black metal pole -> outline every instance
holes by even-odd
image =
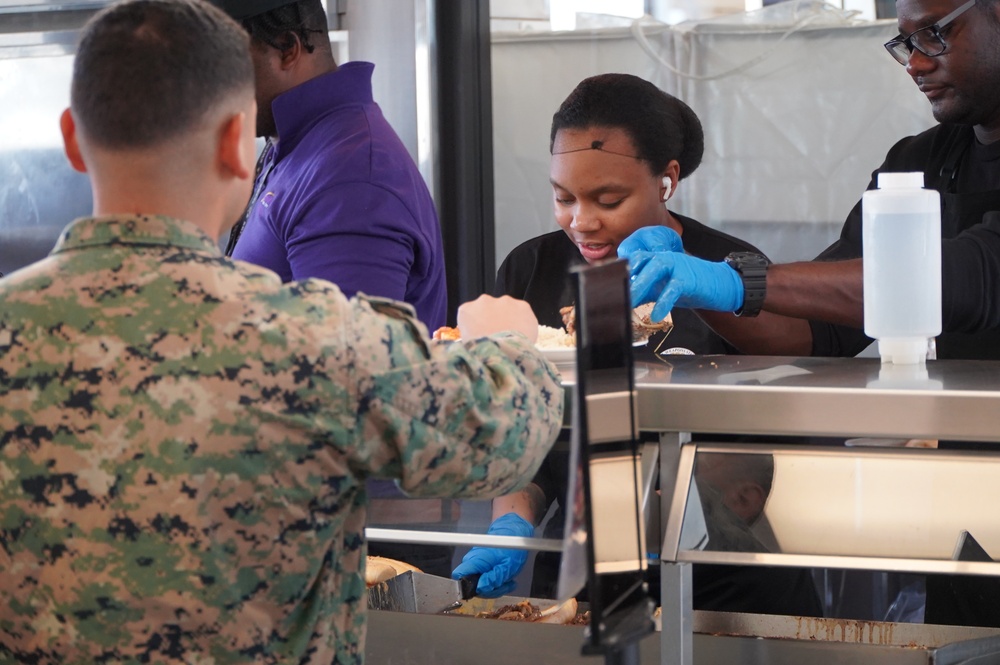
[[[451,324],[458,305],[492,289],[495,277],[494,199],[493,186],[492,113],[489,0],[433,0],[436,49],[438,178],[435,195],[443,235],[448,284],[449,318]]]

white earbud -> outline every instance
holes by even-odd
[[[672,191],[672,181],[670,177],[666,176],[662,178],[662,184],[665,189],[664,198],[664,204],[668,200]]]

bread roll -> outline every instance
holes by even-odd
[[[421,570],[407,563],[397,560],[383,557],[373,556],[368,556],[366,561],[365,576],[366,587],[370,587],[403,573],[408,571],[421,572]]]
[[[536,621],[539,623],[562,624],[571,624],[577,615],[578,604],[575,598],[571,598],[560,604],[552,606],[541,611],[540,618]]]

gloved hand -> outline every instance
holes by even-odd
[[[629,259],[632,304],[636,306],[649,302],[656,302],[650,319],[655,322],[663,320],[674,306],[731,312],[743,306],[744,292],[742,280],[737,272],[726,263],[705,261],[674,250],[648,250],[643,247],[663,245],[665,236],[659,229],[666,227],[648,227],[639,230],[624,240],[618,250],[619,257]]]
[[[476,573],[481,574],[476,591],[477,595],[486,598],[495,598],[510,593],[516,586],[514,579],[521,571],[527,559],[527,551],[521,550],[479,547],[474,547],[464,556],[462,562],[452,573],[452,579],[458,579]],[[515,513],[507,513],[493,521],[487,533],[491,535],[530,537],[534,536],[534,527],[527,521]]]

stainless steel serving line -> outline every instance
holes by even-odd
[[[1000,630],[949,626],[931,626],[710,612],[694,612],[694,662],[698,665],[859,665],[985,665],[996,662],[1000,651]],[[585,640],[584,627],[532,624],[457,616],[407,614],[398,612],[370,611],[366,655],[366,665],[508,665],[515,664],[564,665],[600,662],[596,658],[580,656],[580,646]],[[640,665],[656,665],[664,661],[658,636],[653,635],[640,642]]]
[[[671,356],[667,362],[637,365],[640,427],[644,430],[847,437],[897,437],[999,441],[1000,437],[1000,366],[997,362],[944,360],[927,362],[926,368],[882,366],[878,359],[804,358],[737,356]]]
[[[973,452],[904,446],[903,440],[1000,442],[1000,362],[931,360],[924,366],[904,368],[881,365],[880,360],[734,356],[677,356],[635,366],[640,430],[658,433],[659,515],[653,510],[649,536],[661,546],[663,614],[661,634],[641,642],[642,663],[833,663],[1000,663],[1000,629],[700,612],[692,611],[690,565],[702,562],[1000,575],[1000,564],[956,559],[955,535],[966,529],[995,557],[1000,553],[1000,533],[981,506],[1000,485],[1000,445]],[[571,626],[540,626],[457,617],[409,615],[373,612],[369,632],[369,663],[506,663],[528,657],[537,662],[588,662],[580,654],[584,629]],[[764,513],[771,539],[765,552],[726,551],[722,546],[684,549],[685,510],[692,501],[699,455],[751,454],[773,460],[775,479]],[[751,435],[753,442],[714,442],[712,435]],[[529,549],[552,549],[553,541],[545,541],[528,539]],[[563,370],[566,390],[574,385],[573,370]],[[831,437],[824,446],[810,445],[810,437]],[[392,540],[393,529],[381,529],[378,537]],[[451,533],[449,543],[464,542],[464,535]],[[467,539],[481,544],[482,535]]]

